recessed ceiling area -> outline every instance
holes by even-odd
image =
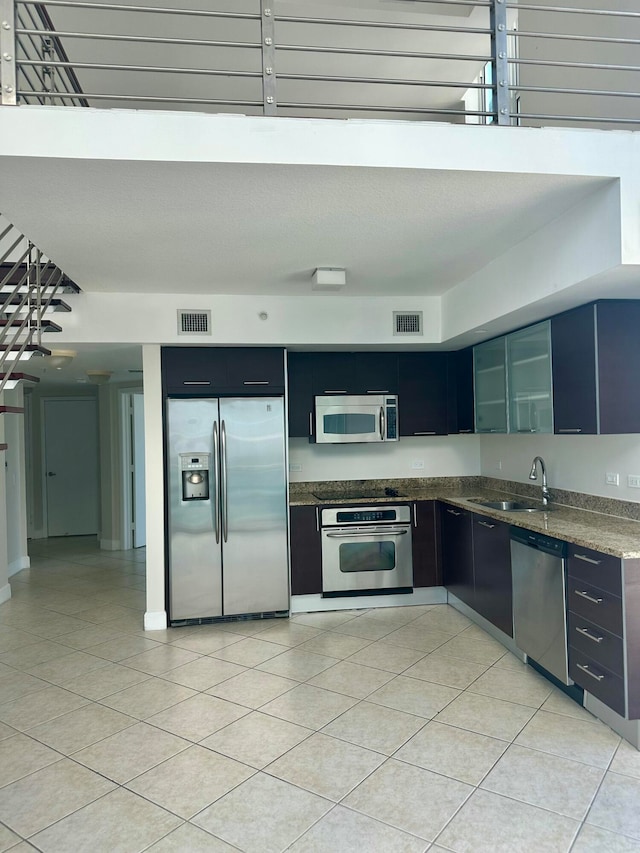
[[[0,209],[85,291],[224,294],[307,295],[316,267],[341,267],[348,272],[344,296],[440,295],[607,184],[611,179],[578,176],[329,166],[6,158],[0,194]],[[42,186],[47,188],[45,204],[34,204],[33,198],[42,197]]]
[[[108,381],[112,384],[130,383],[137,386],[142,386],[142,351],[140,346],[120,344],[74,344],[75,355],[69,363],[57,369],[49,357],[34,357],[20,366],[23,372],[40,379],[40,386],[92,386],[86,371],[107,371],[112,374]],[[56,351],[55,336],[48,335],[42,344],[52,351]]]

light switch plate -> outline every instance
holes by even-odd
[[[301,472],[302,470],[302,465],[299,463],[294,463],[290,462],[289,465],[289,471],[292,472]]]
[[[640,488],[640,475],[628,475],[628,486],[632,488]]]
[[[425,465],[424,460],[413,460],[411,464],[411,468],[414,469],[424,469]]]
[[[619,486],[619,474],[615,473],[607,472],[605,476],[605,481],[607,485]]]

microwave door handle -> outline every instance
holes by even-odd
[[[382,405],[380,408],[380,440],[385,440],[385,435],[386,430],[385,417],[384,408]]]

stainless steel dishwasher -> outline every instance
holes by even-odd
[[[511,527],[511,550],[513,593],[513,619],[515,644],[531,659],[566,685],[574,684],[568,673],[567,646],[566,586],[565,560],[566,556],[566,542],[516,527]]]

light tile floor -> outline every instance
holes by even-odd
[[[542,852],[640,851],[640,754],[446,604],[300,615],[285,621],[252,621],[144,632],[144,552],[99,552],[93,537],[32,542],[32,567],[12,577],[13,598],[0,607],[0,850],[109,853],[226,851],[319,853]]]

